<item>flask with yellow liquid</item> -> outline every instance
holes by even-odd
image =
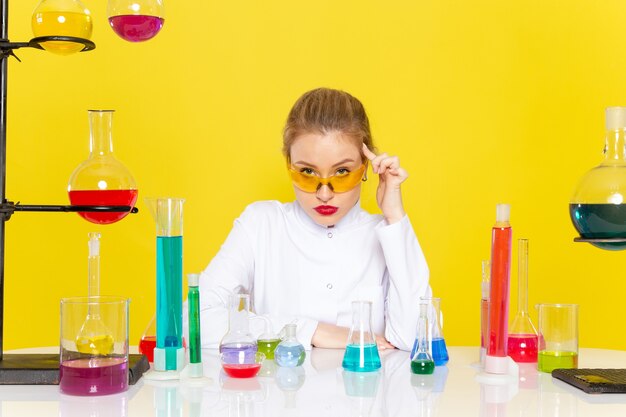
[[[56,36],[71,37],[85,39],[91,39],[93,27],[90,11],[78,0],[42,0],[34,11],[32,16],[31,23],[34,37]],[[52,40],[41,43],[41,46],[47,51],[62,55],[66,55],[80,51],[84,48],[84,44],[67,41]]]

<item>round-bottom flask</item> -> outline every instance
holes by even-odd
[[[284,367],[294,367],[302,365],[305,359],[306,355],[304,347],[296,338],[296,324],[287,324],[284,329],[285,335],[281,342],[279,343],[274,352],[274,359],[277,365]]]
[[[601,249],[614,250],[622,250],[626,248],[626,107],[608,107],[606,111],[606,139],[604,151],[604,161],[584,175],[577,186],[569,206],[570,216],[573,224],[583,239],[590,239],[589,243]]]

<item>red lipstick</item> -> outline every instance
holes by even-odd
[[[324,216],[329,216],[334,214],[338,211],[338,207],[325,205],[321,205],[314,208],[315,211]]]

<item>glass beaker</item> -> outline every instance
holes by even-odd
[[[164,8],[162,0],[109,0],[107,11],[110,25],[114,32],[123,39],[130,42],[139,42],[148,40],[156,36],[163,26],[164,22]]]
[[[420,314],[418,319],[416,340],[417,346],[415,353],[412,353],[411,358],[411,372],[414,374],[432,374],[435,368],[435,364],[430,351],[429,334],[428,308],[429,306],[427,301],[423,300],[420,303]]]
[[[428,313],[429,325],[431,329],[430,335],[431,347],[431,353],[436,366],[440,366],[444,365],[449,361],[449,357],[443,332],[442,316],[441,309],[441,298],[437,297],[422,297],[421,300],[425,301],[429,304]]]
[[[626,107],[608,107],[606,111],[606,134],[604,152],[604,162],[587,172],[581,179],[575,190],[569,205],[570,218],[583,239],[609,239],[609,241],[603,242],[589,242],[595,246],[603,249],[614,250],[621,250],[626,249],[626,205],[624,201],[626,197]],[[610,239],[621,238],[621,242],[611,242]]]
[[[379,354],[374,335],[371,328],[371,312],[372,302],[368,301],[352,301],[352,322],[342,363],[343,369],[356,372],[367,372],[374,371],[382,367]]]
[[[157,297],[156,304],[156,347],[154,351],[154,365],[156,371],[180,371],[184,366],[184,351],[182,343],[182,298],[183,232],[183,208],[184,198],[151,198],[145,199],[156,222],[156,288]]]
[[[120,297],[104,297],[86,297],[62,298],[60,306],[60,362],[59,385],[62,392],[72,395],[93,396],[117,393],[127,390],[129,381],[128,370],[128,299]],[[88,312],[96,308],[102,321],[113,341],[111,349],[92,349],[88,351],[78,348],[76,341]]]
[[[537,367],[539,371],[548,373],[557,368],[578,368],[578,304],[537,304],[539,319],[538,323],[539,331],[539,342],[538,363]]]
[[[530,363],[537,361],[538,347],[538,339],[537,332],[530,318],[528,310],[528,239],[518,239],[518,310],[510,328],[508,336],[507,349],[507,353],[515,362]]]
[[[137,185],[131,173],[113,154],[112,125],[114,110],[88,110],[90,129],[90,151],[89,158],[78,165],[71,175],[68,186],[69,201],[72,205],[123,206],[134,207],[138,194]],[[116,222],[125,217],[129,212],[77,212],[81,217],[93,223],[100,224],[108,224]]]
[[[41,0],[32,15],[31,22],[32,30],[35,37],[56,36],[74,37],[85,39],[90,39],[92,35],[93,25],[90,12],[79,0]],[[80,43],[64,41],[48,41],[40,44],[47,51],[62,55],[67,55],[73,53],[80,52],[85,46]]]
[[[304,347],[298,340],[296,336],[296,324],[291,323],[284,326],[283,333],[284,331],[284,337],[277,346],[274,352],[274,359],[278,366],[283,367],[294,367],[302,365],[305,359],[306,355]]]

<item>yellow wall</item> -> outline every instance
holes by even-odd
[[[248,203],[260,199],[292,200],[293,195],[280,154],[281,128],[290,106],[302,92],[320,85],[344,89],[361,98],[369,112],[378,148],[398,155],[411,176],[404,188],[406,206],[430,264],[433,291],[442,298],[448,345],[478,344],[481,260],[488,257],[496,202],[510,202],[515,238],[530,238],[530,302],[579,302],[581,346],[626,349],[622,320],[626,252],[607,252],[573,241],[576,234],[568,218],[568,200],[580,176],[601,160],[605,106],[626,104],[625,3],[620,0],[592,1],[414,1],[384,2],[367,0],[271,1],[167,1],[165,28],[153,41],[133,45],[118,38],[107,25],[105,0],[84,0],[94,17],[96,51],[63,57],[32,49],[17,51],[22,63],[10,58],[9,75],[7,198],[27,204],[66,204],[66,183],[75,166],[88,156],[87,108],[116,108],[114,135],[116,155],[133,171],[140,188],[139,213],[111,226],[95,226],[72,214],[18,213],[7,223],[5,329],[5,349],[58,343],[58,306],[60,297],[87,294],[87,232],[102,232],[102,293],[131,297],[131,343],[136,344],[155,307],[154,225],[143,201],[144,196],[172,195],[185,197],[184,273],[201,271],[215,254],[237,216]],[[30,16],[37,1],[11,0],[9,36],[13,42],[31,39]],[[365,208],[376,210],[373,188],[367,188],[363,197]],[[512,291],[512,311],[516,308],[516,291]]]

